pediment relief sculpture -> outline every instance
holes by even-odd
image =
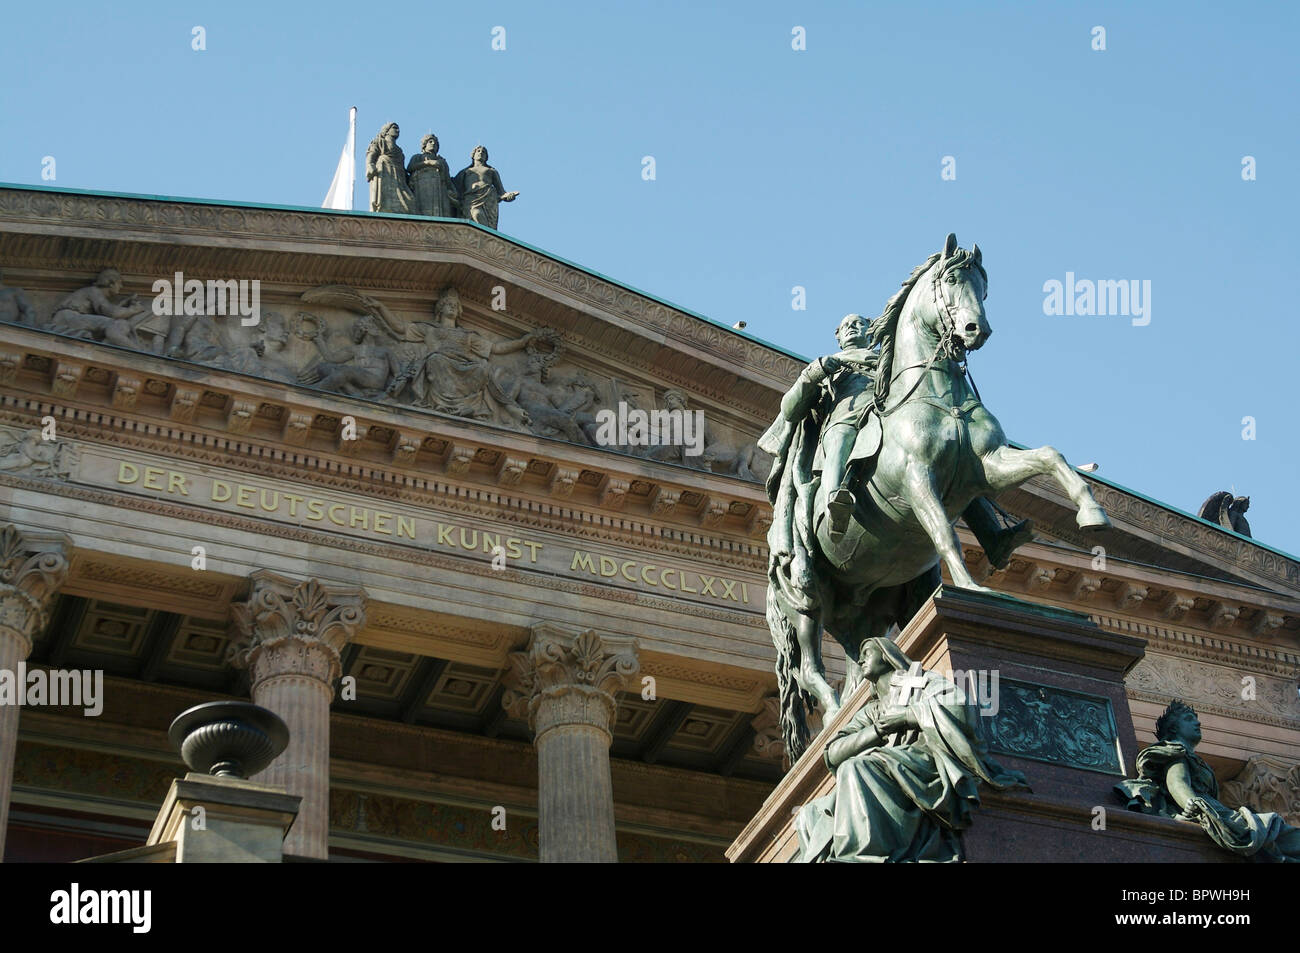
[[[295,310],[257,309],[256,320],[155,309],[146,295],[122,295],[123,281],[117,269],[105,268],[89,283],[69,294],[35,293],[0,285],[0,320],[257,377],[484,422],[531,434],[759,482],[770,472],[772,457],[758,448],[755,439],[701,413],[683,390],[600,374],[573,361],[573,349],[553,327],[504,334],[466,324],[458,290],[446,287],[438,296],[431,320],[413,320],[396,313],[375,297],[342,284],[323,285],[302,293]],[[699,423],[682,434],[661,421],[686,421]]]
[[[67,441],[55,439],[46,440],[40,428],[25,430],[6,426],[0,428],[0,472],[42,476],[58,479],[66,479],[76,467],[79,457],[76,447]]]

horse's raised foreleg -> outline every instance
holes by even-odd
[[[982,458],[985,478],[993,494],[1021,485],[1033,476],[1041,474],[1052,477],[1067,494],[1077,509],[1076,522],[1081,529],[1100,530],[1111,525],[1106,513],[1095,500],[1087,484],[1056,449],[1049,446],[1023,450],[1002,446]]]
[[[919,462],[908,467],[902,489],[903,494],[947,568],[956,586],[979,591],[992,591],[975,581],[963,559],[959,540],[954,525],[950,522],[939,494],[934,472]]]

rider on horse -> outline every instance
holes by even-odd
[[[859,314],[848,314],[840,323],[835,333],[841,350],[810,363],[783,400],[800,416],[813,413],[823,420],[820,439],[813,462],[813,471],[821,473],[821,492],[830,521],[832,537],[844,533],[857,502],[851,487],[861,467],[868,466],[881,447],[881,426],[876,403],[876,373],[879,357],[869,338],[867,321]],[[961,514],[996,570],[1005,567],[1015,549],[1030,539],[1033,522],[1026,520],[1005,528],[992,502],[979,496]]]

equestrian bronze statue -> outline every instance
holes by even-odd
[[[990,498],[1039,474],[1052,476],[1076,506],[1079,527],[1096,531],[1110,524],[1085,482],[1055,448],[1017,449],[1009,446],[1000,424],[982,403],[966,368],[967,353],[980,348],[992,333],[984,309],[987,279],[978,245],[964,251],[950,233],[943,249],[916,268],[873,323],[849,314],[836,330],[840,351],[812,362],[783,398],[779,417],[758,444],[776,458],[766,485],[775,512],[770,530],[767,617],[778,655],[777,666],[785,747],[793,764],[808,743],[807,708],[814,700],[828,719],[839,707],[839,698],[827,680],[821,654],[823,629],[842,645],[848,660],[846,693],[860,681],[860,647],[906,623],[939,583],[941,559],[956,586],[983,591],[964,563],[954,523],[962,516],[996,568],[1005,566],[1015,548],[1031,537],[1028,521],[1006,527]]]

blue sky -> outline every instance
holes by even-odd
[[[1100,475],[1191,512],[1213,491],[1231,486],[1253,498],[1249,518],[1260,541],[1300,553],[1297,483],[1296,246],[1300,7],[1294,4],[1102,3],[673,3],[251,4],[193,3],[10,5],[0,43],[5,70],[0,101],[0,181],[307,206],[321,204],[345,136],[348,106],[358,106],[358,152],[388,119],[400,122],[408,156],[431,128],[455,172],[481,141],[518,201],[502,208],[501,231],[658,296],[810,357],[834,350],[833,327],[849,310],[875,316],[908,272],[955,230],[963,245],[979,242],[990,277],[988,315],[996,334],[970,363],[986,402],[1018,443],[1056,445],[1073,463],[1100,462]],[[1079,278],[1151,281],[1151,323],[1135,327],[1127,316],[1045,316],[1043,284],[1070,271]],[[807,312],[791,310],[793,286],[807,288]],[[58,179],[42,183],[41,159],[55,156]],[[792,27],[805,28],[807,50],[791,50]],[[193,26],[206,28],[206,51],[191,49]],[[1242,157],[1255,157],[1257,180],[1242,180]],[[491,50],[493,27],[505,26],[506,50]],[[655,157],[656,180],[642,179],[642,157]],[[956,179],[941,179],[942,157],[955,158]],[[1255,418],[1256,440],[1242,440],[1243,417]],[[1105,27],[1106,50],[1093,50],[1093,27]]]

